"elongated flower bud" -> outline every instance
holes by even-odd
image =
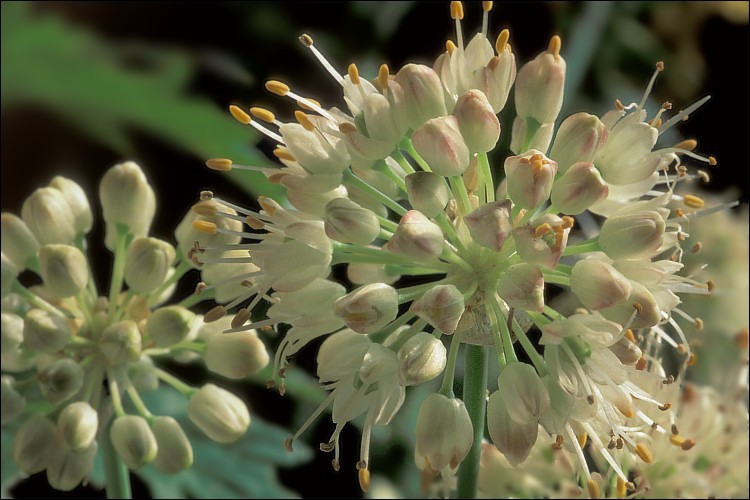
[[[513,153],[522,154],[528,150],[532,149],[546,152],[552,140],[554,132],[554,123],[547,123],[536,126],[539,124],[532,124],[520,117],[516,117],[514,120],[511,133],[511,140],[510,149]]]
[[[503,300],[511,307],[526,310],[530,310],[540,312],[544,311],[544,281],[542,273],[538,266],[529,264],[522,263],[509,267],[502,275],[498,283],[498,292]]]
[[[540,205],[549,198],[554,178],[557,171],[557,164],[536,150],[531,150],[522,156],[513,156],[506,159],[504,167],[506,173],[508,194],[510,199],[517,205],[526,209],[534,209]]]
[[[451,476],[465,458],[473,443],[473,429],[471,420],[463,402],[457,398],[449,398],[438,393],[434,393],[427,397],[420,408],[417,420],[416,431],[415,462],[420,469],[439,471],[445,476]]]
[[[456,117],[449,115],[431,119],[415,131],[412,137],[414,147],[419,154],[428,164],[435,174],[448,177],[462,174],[469,167],[470,151],[460,131]]]
[[[550,407],[550,396],[536,371],[531,365],[520,362],[510,362],[502,371],[498,379],[498,391],[502,393],[508,414],[516,423],[524,424],[530,421],[537,421]]]
[[[606,199],[609,192],[607,185],[594,165],[590,163],[575,163],[558,179],[554,182],[551,192],[551,200],[554,207],[564,214],[575,215],[582,213],[592,205]]]
[[[444,333],[451,334],[454,332],[463,313],[465,308],[464,298],[460,290],[455,286],[451,284],[449,285],[440,285],[436,286],[414,301],[410,309],[420,317],[428,321],[430,325]]]
[[[374,283],[359,287],[352,292],[336,300],[333,305],[334,314],[343,319],[349,328],[360,333],[371,333],[379,330],[395,319],[398,313],[398,294],[395,288],[383,283]]]
[[[72,450],[62,443],[56,443],[51,453],[47,467],[46,475],[49,483],[54,489],[61,491],[71,491],[84,481],[90,474],[93,468],[98,446],[96,442],[92,442],[89,447],[79,451]]]
[[[20,428],[13,439],[12,452],[13,460],[20,470],[27,474],[34,474],[46,469],[50,455],[50,444],[54,443],[56,428],[54,423],[43,415],[34,413]]]
[[[419,332],[405,343],[399,350],[397,354],[399,365],[399,380],[402,385],[417,385],[433,379],[441,373],[445,367],[447,359],[445,345],[431,334],[424,332]]]
[[[399,120],[405,127],[415,130],[428,120],[447,114],[443,92],[442,84],[437,73],[427,66],[414,64],[407,64],[398,71],[395,80],[403,90],[403,102],[397,107]]]
[[[380,226],[377,216],[370,210],[362,207],[346,198],[336,198],[327,204],[325,210],[325,231],[330,238],[342,242],[365,246],[370,244],[379,236]]]
[[[652,327],[658,324],[661,318],[661,313],[657,302],[654,297],[648,289],[639,283],[635,282],[630,282],[633,288],[629,297],[624,301],[616,305],[606,308],[601,309],[599,312],[606,318],[622,325],[627,323],[634,311],[637,311],[631,327],[635,329]]]
[[[36,238],[41,244],[60,243],[68,244],[72,242],[76,236],[75,216],[64,196],[58,189],[47,187],[38,189],[23,202],[22,215],[23,220]]]
[[[57,425],[59,435],[67,446],[74,452],[81,452],[90,447],[95,440],[98,428],[98,412],[87,402],[80,401],[72,403],[65,407],[58,418]]]
[[[13,386],[14,378],[7,375],[3,375],[0,381],[1,393],[1,403],[0,408],[1,414],[0,425],[4,425],[21,415],[24,411],[26,403],[25,399]]]
[[[597,310],[619,304],[628,299],[632,291],[631,281],[610,265],[597,259],[585,259],[577,262],[572,269],[570,281],[571,288],[583,305],[590,309]]]
[[[18,276],[19,272],[17,268],[10,259],[7,258],[3,252],[0,256],[0,270],[1,274],[0,276],[1,290],[0,295],[3,299],[10,294],[13,286]]]
[[[560,45],[559,37],[553,37],[547,50],[539,54],[536,58],[522,66],[516,77],[515,91],[516,109],[518,116],[524,119],[533,119],[540,123],[551,123],[555,121],[562,107],[566,66],[565,60],[559,55]]]
[[[151,462],[155,459],[158,451],[157,441],[146,419],[136,415],[124,415],[116,418],[110,428],[110,438],[118,455],[129,469],[134,471]]]
[[[40,390],[45,398],[55,406],[67,400],[77,393],[81,388],[83,384],[83,370],[80,365],[71,359],[65,359],[57,360],[37,375]]]
[[[2,354],[5,355],[19,348],[23,341],[24,320],[18,315],[11,313],[1,312],[1,324]]]
[[[207,342],[204,358],[206,365],[210,371],[231,379],[241,379],[256,373],[265,367],[269,361],[269,356],[263,343],[254,331],[239,332],[215,335]]]
[[[142,341],[141,334],[137,325],[134,321],[129,320],[125,320],[112,324],[103,331],[99,340],[99,347],[110,365],[114,366],[122,364],[136,361],[140,358]]]
[[[72,297],[82,291],[86,286],[89,278],[88,265],[85,255],[78,248],[63,244],[49,244],[41,247],[39,253],[40,273],[45,284],[56,296],[63,298]]]
[[[128,378],[137,391],[150,391],[158,389],[159,381],[155,369],[154,362],[150,357],[142,356],[139,360],[128,365]]]
[[[8,213],[2,213],[1,220],[2,234],[1,238],[2,252],[7,258],[11,260],[20,271],[26,268],[30,258],[34,257],[39,248],[39,243],[34,235],[23,220],[14,214]]]
[[[250,424],[250,415],[244,402],[232,393],[213,384],[206,384],[192,396],[188,404],[188,415],[191,421],[197,425],[210,439],[222,443],[228,443],[236,440],[244,434]]]
[[[409,201],[413,208],[430,218],[435,217],[444,210],[451,197],[450,192],[443,178],[431,172],[419,171],[407,175],[405,179]]]
[[[77,234],[87,233],[90,231],[93,223],[93,214],[87,197],[83,189],[75,182],[62,176],[57,175],[50,181],[49,186],[58,189],[63,195],[71,209],[74,216],[75,227]]]
[[[131,235],[138,237],[147,235],[154,217],[156,206],[156,201],[154,193],[141,168],[135,162],[126,162],[114,166],[108,170],[102,178],[99,187],[99,193],[104,219],[107,224],[107,233],[106,240],[108,248],[113,249],[115,229],[118,224],[126,227]]]
[[[500,123],[493,109],[484,93],[473,88],[459,97],[452,114],[457,118],[459,129],[470,152],[471,153],[485,153],[494,149],[501,132]]]
[[[599,242],[602,249],[612,260],[627,259],[637,259],[651,256],[661,247],[666,226],[663,218],[659,213],[652,211],[645,211],[612,216],[603,223],[599,238]]]
[[[409,210],[402,218],[394,234],[384,248],[389,251],[410,257],[416,260],[427,259],[436,259],[441,255],[444,244],[444,236],[439,226],[431,221],[417,210]]]
[[[148,293],[158,288],[164,281],[175,258],[175,249],[167,242],[151,237],[136,238],[129,247],[124,272],[124,278],[129,287],[139,293]]]
[[[480,205],[477,209],[467,215],[464,219],[473,240],[483,247],[498,251],[502,248],[505,241],[512,230],[512,223],[510,211],[511,207],[511,201],[507,200],[497,201]]]
[[[154,420],[151,426],[152,431],[157,444],[157,454],[153,461],[153,465],[161,472],[165,474],[174,474],[190,468],[193,463],[193,450],[189,440],[181,426],[174,418],[167,416],[158,416]]]
[[[66,320],[60,316],[53,314],[41,309],[32,309],[27,314],[24,320],[24,329],[23,336],[26,347],[35,351],[50,353],[58,351],[64,347],[70,339],[71,335],[70,329]]]
[[[523,463],[527,458],[537,438],[538,432],[538,420],[529,420],[523,423],[519,423],[511,418],[502,391],[498,390],[490,395],[487,408],[487,424],[490,435],[495,446],[513,466]]]
[[[160,308],[150,315],[146,323],[145,333],[159,347],[169,347],[185,340],[190,332],[192,324],[196,315],[184,307],[174,305]]]
[[[564,174],[573,164],[581,162],[589,163],[593,161],[598,150],[607,140],[608,134],[607,129],[597,116],[581,112],[568,117],[561,123],[550,152],[550,157],[558,163],[559,171]]]
[[[535,220],[529,225],[513,230],[513,236],[519,256],[527,263],[541,265],[549,269],[554,269],[557,265],[567,244],[568,235],[571,227],[566,220],[552,214],[547,214]]]

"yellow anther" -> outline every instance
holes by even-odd
[[[657,128],[661,126],[662,124],[663,123],[661,118],[656,118],[650,122],[650,125],[655,128]]]
[[[447,40],[446,43],[446,51],[451,55],[456,48],[456,46],[451,40]]]
[[[561,39],[558,35],[554,35],[551,39],[548,48],[548,52],[552,54],[556,60],[558,60],[561,47]]]
[[[276,206],[270,198],[264,196],[258,197],[258,202],[261,207],[268,215],[273,216],[276,210]]]
[[[212,235],[217,233],[217,227],[215,223],[210,222],[202,220],[196,220],[192,222],[192,227],[196,230],[203,233]]]
[[[696,149],[697,145],[697,141],[694,139],[687,139],[680,142],[674,146],[674,148],[679,149],[683,149],[688,151],[692,151]]]
[[[312,37],[307,34],[304,34],[299,37],[299,41],[304,45],[307,47],[311,47],[314,43]]]
[[[257,230],[263,229],[265,227],[265,223],[261,220],[253,216],[249,215],[245,217],[245,220],[246,224],[251,228]]]
[[[587,486],[589,494],[591,499],[596,499],[600,498],[600,491],[599,486],[593,479],[589,479],[587,482]]]
[[[698,209],[704,207],[705,203],[703,199],[695,195],[689,194],[684,196],[684,204],[689,207]]]
[[[285,96],[290,90],[289,86],[279,81],[275,80],[270,80],[265,83],[265,88],[270,92],[280,96]]]
[[[250,311],[246,308],[241,308],[235,315],[232,319],[230,323],[231,328],[239,328],[245,324],[248,319],[250,319]]]
[[[641,460],[648,464],[653,463],[653,457],[649,449],[642,443],[638,443],[635,448],[635,452]]]
[[[633,332],[632,329],[627,329],[625,333],[625,337],[630,341],[633,343],[636,343],[636,340]]]
[[[368,492],[370,485],[370,471],[366,468],[362,468],[358,470],[359,485],[363,492]]]
[[[625,107],[621,101],[620,99],[615,99],[615,108],[621,111],[622,111],[626,108]]]
[[[292,451],[293,453],[293,438],[288,436],[285,440],[284,445],[286,451],[291,453]]]
[[[348,74],[352,83],[356,85],[360,85],[360,80],[358,70],[356,64],[352,63],[348,66]]]
[[[679,208],[675,208],[674,211],[676,216],[682,218],[686,217],[685,216],[685,214],[683,210]]]
[[[268,123],[274,123],[276,119],[275,115],[269,110],[259,107],[251,107],[249,110],[252,115],[257,118]]]
[[[296,159],[287,149],[283,148],[276,148],[273,152],[274,156],[275,156],[280,159],[290,161],[296,161]]]
[[[657,71],[661,72],[664,71],[665,67],[664,62],[662,61],[658,61],[655,66]]]
[[[552,230],[552,228],[549,223],[544,223],[535,228],[534,234],[534,238],[538,238],[546,234]]]
[[[483,1],[482,3],[483,11],[485,12],[489,12],[492,10],[493,6],[493,2],[491,1]]]
[[[297,104],[302,108],[309,111],[314,111],[316,110],[303,101],[297,101]],[[317,100],[309,98],[305,99],[319,108],[321,108],[320,104]]]
[[[691,353],[686,364],[688,365],[686,366],[694,366],[697,362],[697,357],[695,353]]]
[[[679,354],[683,355],[685,354],[687,350],[685,345],[683,343],[679,343],[681,344],[678,344],[676,349]]]
[[[717,165],[717,161],[715,157],[711,156],[710,155],[708,159],[709,161],[709,165],[711,166],[715,166]]]
[[[316,129],[308,117],[304,112],[295,109],[294,115],[297,120],[307,131],[312,131]]]
[[[617,498],[623,498],[626,496],[627,492],[626,481],[624,480],[618,475],[617,477],[616,486]]]
[[[677,447],[681,447],[682,445],[685,441],[685,439],[678,435],[672,434],[669,438],[670,443]]]
[[[217,213],[217,204],[211,201],[202,201],[193,205],[191,208],[192,211],[202,216],[209,217],[215,216]]]
[[[627,418],[634,418],[635,416],[635,412],[632,406],[628,404],[628,406],[617,406],[618,410]]]
[[[495,48],[498,54],[502,54],[505,50],[507,46],[509,38],[509,29],[503,29],[496,39]]]
[[[250,116],[244,111],[236,105],[230,105],[229,110],[232,116],[239,122],[245,125],[249,124],[252,120]]]
[[[208,285],[207,284],[203,282],[199,282],[196,286],[194,293],[196,295],[200,295],[206,289]]]
[[[221,305],[217,305],[204,315],[203,319],[204,323],[210,323],[218,320],[226,316],[227,312],[225,308]]]
[[[356,126],[353,124],[349,122],[343,122],[339,124],[339,131],[344,134],[354,133],[357,132]]]
[[[694,320],[695,326],[698,331],[703,330],[704,326],[704,321],[700,318],[696,317]]]
[[[578,443],[581,448],[584,448],[587,443],[587,434],[588,433],[584,432],[583,433],[576,436]]]
[[[378,82],[380,86],[383,90],[388,87],[390,74],[389,68],[387,64],[382,64],[379,69],[378,76]]]
[[[569,229],[573,227],[575,223],[575,219],[573,217],[569,216],[563,216],[562,219],[562,223],[561,227],[564,229]]]
[[[213,170],[224,172],[231,171],[233,162],[229,159],[223,158],[213,158],[206,161],[205,163],[207,167]]]
[[[457,19],[461,20],[464,16],[464,14],[462,2],[458,1],[452,1],[450,4],[450,12],[451,18],[455,20]]]

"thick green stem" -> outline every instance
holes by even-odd
[[[488,351],[486,347],[470,345],[465,346],[465,369],[463,399],[471,420],[474,434],[472,446],[467,456],[460,466],[458,473],[458,497],[472,499],[476,497],[483,436],[485,425],[487,379],[488,367]]]
[[[110,425],[102,434],[100,440],[102,444],[102,455],[105,473],[105,487],[107,499],[128,499],[132,498],[131,488],[129,474],[128,470],[122,461],[118,457],[111,440],[110,435]]]
[[[598,236],[596,237],[577,244],[567,246],[563,253],[564,256],[573,255],[590,252],[594,252],[601,251],[601,246],[599,245]]]
[[[403,216],[407,210],[395,201],[355,175],[351,170],[346,170],[344,173],[344,180],[353,186],[366,194],[375,200],[381,203],[392,210],[399,215]]]
[[[459,175],[457,176],[453,176],[449,178],[449,183],[451,187],[451,190],[457,201],[461,215],[465,216],[471,212],[471,205],[466,187],[462,177]]]
[[[477,156],[480,175],[485,192],[485,200],[487,204],[495,201],[495,188],[491,169],[488,157],[486,153],[482,153]]]

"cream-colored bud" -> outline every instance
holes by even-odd
[[[13,351],[19,348],[23,341],[24,320],[16,314],[3,312],[1,314],[1,323],[2,354],[4,355]],[[3,363],[4,368],[5,363]]]
[[[149,237],[136,238],[129,247],[124,272],[125,281],[131,289],[138,293],[148,293],[158,288],[164,281],[175,258],[175,248],[165,241]]]
[[[159,308],[150,315],[146,323],[145,332],[148,337],[159,347],[169,347],[185,340],[190,332],[192,324],[195,318],[195,314],[189,310],[180,306],[175,305]]]
[[[573,215],[580,214],[594,204],[606,199],[609,192],[609,188],[602,178],[600,173],[592,163],[574,163],[561,177],[554,182],[551,192],[551,202],[556,209],[564,214]]]
[[[157,416],[153,422],[151,428],[157,444],[157,454],[152,464],[162,473],[167,474],[174,474],[190,468],[193,463],[193,450],[189,440],[179,423],[173,418],[169,416]]]
[[[623,336],[620,340],[608,347],[624,365],[634,365],[642,358],[643,354],[639,346],[627,338],[627,336]]]
[[[599,311],[605,318],[623,325],[627,323],[634,311],[636,311],[636,315],[630,327],[634,329],[647,328],[657,325],[661,319],[661,312],[655,298],[648,289],[639,283],[631,281],[632,291],[629,297],[624,301],[614,306],[608,308],[604,308]]]
[[[88,402],[80,401],[69,404],[65,407],[60,414],[57,421],[58,434],[69,448],[75,452],[82,452],[91,446],[96,437],[98,426],[98,413]]]
[[[16,434],[12,446],[12,454],[13,460],[21,471],[27,474],[35,474],[47,468],[50,456],[50,446],[55,440],[56,426],[51,420],[40,414],[35,414],[25,421]]]
[[[206,365],[210,371],[231,379],[241,379],[259,372],[269,363],[269,356],[263,343],[254,331],[245,331],[212,336],[207,343],[204,358]]]
[[[130,320],[125,320],[113,324],[109,326],[103,331],[99,340],[99,347],[109,364],[113,366],[136,361],[140,358],[142,342],[141,333],[136,323]]]
[[[130,161],[112,166],[102,177],[99,187],[99,195],[107,232],[105,240],[108,248],[112,249],[114,246],[117,224],[126,227],[129,233],[136,237],[147,236],[155,214],[156,200],[153,190],[149,184],[144,173],[136,163]]]
[[[75,247],[63,244],[48,244],[41,247],[39,253],[40,273],[45,285],[58,297],[63,298],[72,297],[82,291],[86,286],[89,278],[88,265],[86,258],[82,251]]]
[[[74,214],[63,194],[57,189],[49,187],[36,189],[24,202],[22,209],[22,219],[40,244],[60,243],[69,244],[75,239],[77,233]]]
[[[25,398],[13,387],[14,379],[8,375],[3,375],[0,381],[0,394],[1,398],[0,413],[1,411],[0,425],[4,425],[21,415],[24,411],[26,404]]]
[[[550,195],[554,178],[557,172],[557,164],[536,150],[531,150],[522,155],[507,158],[504,165],[507,181],[507,187],[509,198],[517,205],[526,209],[535,209],[548,199]]]
[[[409,202],[413,208],[419,211],[429,218],[435,217],[444,210],[451,197],[451,194],[443,178],[433,173],[424,171],[419,171],[407,175],[405,179]]]
[[[445,476],[452,475],[467,455],[473,443],[474,436],[472,423],[463,401],[457,398],[450,398],[438,393],[433,393],[427,397],[420,408],[417,419],[416,430],[415,460],[418,467],[422,470],[429,466],[432,470],[439,471]]]
[[[442,83],[437,73],[427,66],[415,64],[407,64],[399,70],[395,77],[395,82],[399,84],[403,92],[403,99],[397,109],[397,119],[404,127],[416,130],[427,120],[447,114]]]
[[[662,246],[666,226],[663,217],[657,212],[651,210],[620,215],[616,215],[607,219],[602,226],[599,238],[599,242],[602,249],[612,260],[629,259],[637,259],[651,256]]]
[[[583,305],[590,309],[597,310],[619,304],[628,299],[632,291],[632,286],[630,281],[612,266],[602,261],[595,259],[585,259],[577,262],[572,269],[570,281],[571,290],[575,293]]]
[[[91,230],[93,222],[93,214],[87,197],[83,189],[74,181],[58,175],[54,177],[48,186],[58,189],[62,193],[73,213],[75,222],[75,227],[78,234],[87,233]]]
[[[503,300],[511,307],[526,310],[530,310],[540,312],[544,311],[544,281],[542,273],[539,266],[523,263],[509,267],[503,274],[498,282],[498,292]]]
[[[462,174],[469,167],[470,157],[470,151],[459,129],[458,120],[453,115],[430,119],[415,131],[412,136],[414,147],[419,154],[427,163],[435,174],[448,177]]]
[[[136,415],[124,415],[115,418],[109,430],[112,443],[118,455],[129,469],[134,471],[151,462],[157,457],[158,445],[155,437],[146,419]]]
[[[370,210],[362,207],[346,198],[335,198],[327,204],[325,210],[325,230],[328,237],[341,242],[364,246],[369,245],[379,236],[380,226],[377,216]]]
[[[524,262],[531,264],[538,264],[549,269],[555,269],[566,247],[570,228],[565,220],[554,214],[548,214],[534,220],[529,224],[514,230],[512,234],[518,254]]]
[[[433,379],[443,372],[447,360],[446,349],[442,341],[425,332],[419,332],[407,341],[399,350],[397,354],[399,365],[399,382],[405,386],[421,384]]]
[[[142,356],[139,360],[128,365],[128,378],[137,391],[149,391],[156,390],[159,385],[159,381],[155,368],[153,360],[147,356]]]
[[[564,59],[559,55],[559,45],[555,54],[549,50],[540,53],[536,58],[522,66],[516,77],[515,92],[516,109],[518,116],[526,119],[531,118],[540,123],[551,123],[555,121],[559,113],[563,103],[566,66]]]
[[[347,265],[347,279],[356,285],[361,285],[380,282],[391,285],[401,278],[401,275],[390,272],[385,264],[359,263],[351,263]]]
[[[60,316],[53,314],[41,309],[32,309],[25,315],[23,336],[25,346],[31,350],[48,353],[52,353],[60,350],[67,344],[71,336],[71,332],[66,319]]]
[[[561,123],[550,152],[550,157],[558,163],[559,173],[564,173],[575,163],[584,162],[588,163],[592,162],[599,148],[607,141],[608,133],[607,129],[597,116],[582,112],[568,117]]]
[[[226,443],[239,439],[246,431],[250,423],[250,415],[246,405],[242,400],[233,394],[213,384],[206,384],[197,392],[191,398],[188,405],[188,415],[191,421],[197,425],[209,438],[217,442]]]
[[[374,384],[381,380],[391,377],[398,372],[398,361],[396,353],[392,350],[380,344],[372,343],[363,357],[358,373],[360,380],[366,385]]]
[[[459,129],[470,152],[471,153],[485,153],[493,150],[500,136],[501,130],[500,123],[493,109],[484,93],[473,88],[458,98],[452,114],[457,118]]]
[[[398,292],[392,286],[381,283],[374,283],[359,287],[350,293],[336,300],[333,305],[334,314],[344,320],[348,327],[357,332],[367,334],[380,330],[397,317],[398,311]]]
[[[62,443],[57,442],[51,452],[46,472],[47,479],[50,485],[55,489],[61,491],[71,491],[84,481],[89,476],[93,469],[98,447],[97,442],[92,442],[90,446],[82,450],[78,451],[72,450]]]
[[[547,123],[536,126],[539,124],[532,124],[520,117],[516,117],[514,120],[511,133],[511,139],[510,150],[516,154],[521,154],[530,149],[542,151],[547,151],[551,142],[554,131],[554,123]]]
[[[472,239],[481,246],[495,251],[499,251],[512,230],[512,223],[510,211],[511,207],[511,202],[505,198],[505,200],[492,202],[480,205],[477,209],[467,215],[464,219],[471,235]]]
[[[456,286],[450,284],[448,285],[439,285],[426,292],[420,297],[414,301],[410,309],[420,317],[428,321],[430,325],[444,333],[451,334],[454,332],[463,313],[465,308],[464,298],[461,292]]]
[[[510,362],[502,370],[498,379],[498,390],[502,395],[509,415],[516,423],[524,424],[530,421],[536,421],[550,408],[550,396],[536,371],[531,365],[521,362]]]
[[[1,220],[1,238],[2,252],[7,258],[11,260],[19,270],[25,269],[29,263],[29,259],[35,257],[39,247],[39,243],[34,235],[23,220],[14,214],[8,213],[2,213]]]
[[[489,398],[487,408],[487,426],[494,445],[514,467],[526,460],[537,438],[538,432],[538,421],[533,419],[520,423],[511,418],[501,390],[492,393]]]
[[[344,329],[331,335],[322,343],[318,353],[317,360],[318,368],[317,372],[321,383],[338,380],[360,369],[364,356],[372,344],[368,336],[357,333],[349,329]]]
[[[37,376],[40,390],[45,398],[55,406],[67,400],[77,393],[83,385],[83,379],[84,375],[83,370],[80,365],[71,359],[58,359],[47,367],[39,372]]]
[[[10,259],[7,258],[3,252],[0,256],[0,297],[4,298],[10,294],[13,286],[18,276],[19,272],[17,268]]]
[[[511,52],[510,45],[506,44],[505,48],[502,52],[498,54],[497,64],[493,64],[492,59],[484,71],[486,82],[486,86],[480,76],[480,83],[479,88],[487,95],[488,99],[492,106],[495,113],[499,113],[505,106],[512,86],[515,80],[517,73],[517,69],[515,55]]]
[[[394,234],[384,248],[389,251],[410,257],[416,260],[429,259],[436,259],[441,255],[444,244],[444,236],[439,226],[431,221],[420,212],[415,210],[409,210],[402,218]]]

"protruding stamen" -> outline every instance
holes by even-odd
[[[387,64],[382,64],[379,69],[378,76],[378,82],[382,90],[385,91],[388,87],[390,76],[389,68]]]
[[[694,366],[697,362],[697,357],[695,353],[694,352],[690,353],[690,354],[686,363],[687,366]]]
[[[344,81],[343,77],[338,73],[322,54],[314,45],[312,37],[307,34],[304,34],[299,37],[299,41],[306,47],[310,49],[310,50],[318,60],[331,75],[339,84],[343,85]]]
[[[265,223],[261,220],[251,215],[245,216],[245,223],[251,228],[256,230],[260,230],[265,229]]]
[[[204,323],[210,323],[218,320],[226,316],[227,312],[225,308],[221,305],[217,305],[204,315],[203,319]]]
[[[202,201],[195,204],[191,207],[191,210],[196,213],[203,216],[210,217],[215,216],[218,212],[217,204],[205,201]]]
[[[664,71],[664,62],[660,61],[656,63],[655,71],[650,80],[639,104],[637,109],[643,109],[647,99],[649,96],[653,88],[653,86],[660,72]]]
[[[258,107],[251,107],[249,110],[252,115],[253,116],[261,120],[271,124],[278,124],[275,115],[271,111],[264,108]]]
[[[292,451],[293,453],[293,437],[290,436],[285,439],[284,446],[286,451],[291,453]]]
[[[695,195],[690,194],[686,194],[683,201],[686,206],[697,209],[702,208],[706,205],[703,199]]]
[[[548,52],[551,53],[556,61],[558,61],[561,48],[561,39],[558,35],[554,35],[550,40],[548,48]]]
[[[458,1],[452,1],[450,4],[450,10],[451,18],[455,20],[456,28],[456,35],[458,46],[462,51],[464,49],[464,45],[461,24],[464,14],[462,2]]]
[[[687,139],[678,143],[673,147],[676,149],[682,149],[690,151],[693,151],[697,146],[697,141],[694,139]]]
[[[489,12],[492,10],[493,6],[493,2],[491,1],[483,1],[482,3],[483,11],[485,12]]]
[[[456,48],[456,46],[451,40],[447,40],[446,43],[446,50],[450,56],[453,52]]]
[[[192,227],[196,230],[203,233],[211,235],[215,235],[217,232],[217,225],[211,222],[202,220],[196,220],[192,222]]]
[[[661,134],[675,124],[679,122],[685,118],[699,108],[704,104],[710,99],[710,95],[705,97],[694,103],[678,113],[658,127],[658,131],[660,135]]]
[[[563,230],[564,229],[570,229],[574,226],[575,222],[574,218],[570,216],[563,216],[562,218],[563,222],[561,226]]]
[[[363,492],[368,492],[370,485],[370,473],[368,467],[364,467],[359,469],[358,473],[359,485]]]
[[[718,162],[717,161],[715,157],[711,156],[708,157],[708,162],[710,166],[716,166]]]
[[[250,317],[250,311],[244,308],[238,311],[232,319],[230,324],[231,328],[236,329],[242,327]]]
[[[293,162],[296,161],[296,160],[286,148],[276,148],[273,152],[274,155],[278,158],[284,160]]]
[[[698,170],[696,175],[700,178],[703,183],[709,183],[710,181],[710,177],[708,173],[704,170]]]
[[[308,34],[304,34],[299,37],[299,41],[305,46],[307,47],[311,47],[314,43],[312,37],[311,38]]]
[[[641,460],[648,464],[653,463],[653,457],[649,449],[642,443],[638,443],[635,448],[635,452]]]
[[[552,230],[552,228],[549,223],[544,223],[535,228],[534,234],[534,238],[538,238],[548,233]]]
[[[710,293],[714,291],[715,287],[714,281],[710,280],[706,282],[706,286],[709,292]]]
[[[244,111],[239,107],[235,105],[230,105],[229,108],[230,113],[236,120],[242,124],[246,125],[250,124],[252,120],[250,116]]]
[[[494,3],[490,1],[483,1],[482,4],[483,9],[482,28],[482,35],[485,39],[488,31],[489,13],[492,9]]]
[[[302,111],[296,110],[294,113],[296,119],[307,131],[311,131],[315,130],[315,127],[310,120],[306,114]]]
[[[359,73],[357,67],[355,63],[351,63],[348,67],[348,74],[352,83],[355,85],[359,85],[360,84],[360,80]]]
[[[200,192],[199,199],[202,201],[206,201],[210,200],[214,198],[214,194],[213,192],[208,190],[205,190]]]
[[[202,282],[199,282],[196,286],[194,293],[195,295],[199,295],[205,291],[207,287],[206,283]]]
[[[586,432],[584,432],[576,436],[577,439],[580,447],[584,448],[587,442],[588,436]]]
[[[598,484],[593,479],[589,479],[587,482],[587,486],[589,494],[591,499],[596,499],[600,498],[600,490]]]
[[[265,88],[270,92],[283,97],[287,95],[290,91],[289,86],[280,81],[274,80],[270,80],[265,83]]]
[[[504,52],[508,43],[509,37],[509,29],[503,29],[496,39],[495,48],[498,55],[502,55]]]
[[[205,163],[207,167],[213,170],[223,172],[229,172],[232,168],[232,160],[224,158],[213,158],[206,161]]]
[[[624,480],[619,476],[617,476],[616,487],[617,497],[620,498],[624,498],[627,494],[626,481]]]

